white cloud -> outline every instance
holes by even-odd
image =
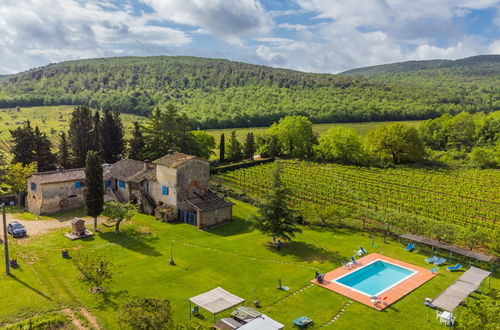
[[[191,43],[191,38],[187,33],[171,28],[151,25],[150,18],[145,15],[138,17],[133,15],[131,7],[126,4],[118,6],[113,6],[108,3],[98,0],[83,1],[73,0],[7,0],[0,3],[0,46],[0,59],[3,73],[12,73],[32,67],[58,61],[82,58],[108,56],[124,53],[131,55],[153,55],[157,52],[164,53],[166,47],[174,47]],[[103,3],[108,10],[103,10]]]
[[[493,42],[489,45],[489,51],[493,54],[500,54],[500,39],[497,40]]]
[[[243,45],[241,38],[245,37],[265,34],[270,30],[273,23],[271,18],[264,10],[259,1],[255,0],[212,0],[208,1],[200,0],[141,0],[156,11],[155,15],[158,19],[171,21],[175,23],[191,26],[200,27],[212,34],[219,37],[232,44]]]

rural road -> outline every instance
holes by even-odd
[[[55,229],[66,228],[70,231],[71,225],[70,223],[71,219],[59,220],[49,219],[51,220],[25,220],[17,219],[13,214],[7,214],[7,223],[14,221],[17,221],[25,226],[28,236],[40,235],[48,233]],[[92,230],[93,226],[93,219],[89,218],[84,218],[86,222],[86,228]],[[3,237],[3,226],[0,225],[0,241]],[[98,222],[101,223],[103,219],[98,217]]]

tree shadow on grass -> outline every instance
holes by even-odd
[[[158,257],[164,255],[158,251],[152,246],[145,243],[146,242],[151,242],[158,239],[156,236],[138,231],[134,229],[127,229],[118,234],[114,232],[98,232],[98,234],[101,238],[110,242],[116,244],[133,251],[149,256],[153,256]]]
[[[128,294],[128,291],[124,289],[121,290],[117,291],[105,291],[101,294],[102,300],[99,300],[97,307],[100,309],[111,309],[115,310],[121,306],[115,301],[119,300]]]
[[[249,220],[238,217],[233,217],[233,221],[231,222],[221,224],[208,230],[208,232],[217,235],[226,237],[236,235],[242,234],[249,233],[253,231],[253,223]]]
[[[15,276],[16,275],[10,274],[9,277],[13,279],[27,288],[31,290],[37,294],[50,301],[52,301],[52,299],[48,296],[44,294],[44,293],[33,287],[28,284]]]
[[[285,242],[280,252],[276,252],[276,246],[269,242],[266,246],[267,249],[277,253],[278,255],[293,256],[297,261],[306,262],[322,262],[340,263],[341,260],[346,259],[337,251],[330,251],[318,246],[310,244],[305,242],[299,241]]]

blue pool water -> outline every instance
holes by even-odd
[[[366,266],[335,280],[337,282],[345,286],[350,287],[367,295],[372,296],[376,296],[398,283],[416,273],[415,271],[392,264],[381,260],[378,260]]]

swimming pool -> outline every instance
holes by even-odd
[[[338,278],[333,281],[343,286],[351,288],[351,289],[368,296],[377,296],[412,276],[417,273],[417,271],[400,266],[387,261],[377,259],[364,266],[358,268],[358,269]]]

